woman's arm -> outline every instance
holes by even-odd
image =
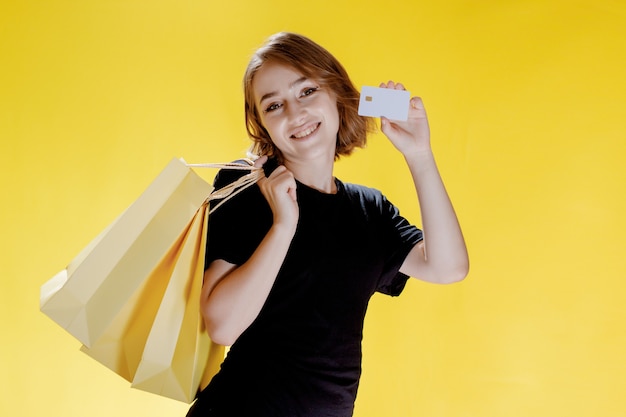
[[[214,342],[225,345],[231,345],[239,336],[256,318],[267,298],[294,236],[298,219],[298,209],[295,192],[296,186],[294,176],[283,166],[276,169],[270,176],[259,181],[259,185],[273,212],[273,224],[266,235],[250,258],[244,264],[237,266],[219,259],[212,262],[205,272],[201,298],[201,311],[209,334]],[[266,158],[262,156],[255,165],[260,166],[265,162]]]
[[[381,122],[383,132],[403,155],[411,172],[418,198],[423,225],[424,240],[414,247],[405,260],[399,271],[426,281],[438,283],[449,283],[463,280],[469,271],[469,260],[467,250],[458,220],[439,173],[430,145],[430,133],[426,114],[421,98],[415,97],[410,101],[409,119],[405,122],[391,121],[383,117]],[[403,85],[390,82],[380,87],[404,89]]]

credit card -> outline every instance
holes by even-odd
[[[359,103],[358,114],[362,116],[379,117],[384,116],[391,120],[406,121],[408,116],[410,97],[410,92],[403,90],[399,90],[366,86],[362,86]]]

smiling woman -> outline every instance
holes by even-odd
[[[358,94],[341,65],[329,52],[303,36],[282,32],[270,38],[253,57],[244,78],[246,121],[258,158],[254,165],[263,166],[267,177],[227,202],[213,215],[209,226],[201,309],[210,337],[216,342],[232,346],[218,374],[200,394],[187,416],[259,416],[344,417],[352,415],[361,372],[361,344],[364,319],[370,297],[376,292],[396,296],[401,293],[409,276],[443,284],[463,279],[468,271],[468,259],[461,230],[434,162],[425,110],[419,98],[412,98],[407,122],[382,119],[382,130],[408,162],[420,202],[424,232],[409,223],[378,190],[343,182],[333,176],[334,161],[364,143],[372,120],[357,116]],[[223,171],[216,179],[216,189],[232,181],[237,175]],[[390,81],[380,87],[404,89],[402,85]]]
[[[260,101],[266,97],[264,93],[259,100],[252,82],[257,78],[257,73],[263,66],[282,64],[285,69],[289,69],[300,75],[296,82],[314,82],[310,87],[323,88],[335,97],[340,122],[337,139],[336,157],[350,154],[355,147],[364,147],[368,133],[374,130],[373,119],[359,117],[357,107],[359,96],[357,89],[353,86],[345,69],[327,50],[305,37],[280,33],[270,37],[267,41],[252,57],[244,76],[245,112],[247,130],[254,143],[253,151],[260,155],[275,156],[280,162],[283,156],[273,143],[261,120]]]
[[[321,87],[316,80],[304,77],[296,70],[282,63],[268,62],[258,70],[252,84],[252,89],[255,100],[255,108],[260,109],[259,120],[264,127],[282,160],[302,161],[302,163],[309,164],[309,160],[333,161],[336,150],[336,143],[339,121],[335,93],[327,87]],[[328,178],[323,178],[324,184],[331,184]]]

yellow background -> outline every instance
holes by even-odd
[[[371,303],[365,329],[363,375],[355,416],[501,417],[506,416],[626,416],[626,219],[626,167],[626,4],[620,0],[422,1],[291,1],[3,0],[0,6],[1,274],[0,283],[0,416],[184,416],[187,405],[129,388],[125,381],[78,351],[79,342],[38,311],[38,289],[139,195],[173,156],[192,162],[228,161],[240,157],[248,146],[243,123],[240,79],[250,53],[271,33],[286,29],[306,34],[332,51],[344,64],[358,86],[391,79],[404,82],[413,94],[423,96],[431,120],[433,147],[466,235],[472,264],[468,280],[454,286],[435,286],[413,280],[397,300],[377,295]],[[336,174],[344,180],[379,187],[411,220],[420,223],[409,176],[402,160],[382,135],[371,136],[369,147],[340,162]]]

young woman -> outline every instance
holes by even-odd
[[[395,296],[401,293],[409,276],[436,283],[450,283],[464,279],[468,271],[468,257],[459,224],[435,164],[429,141],[429,128],[422,101],[416,97],[410,100],[409,118],[404,123],[381,118],[381,130],[405,158],[413,178],[423,221],[423,232],[401,217],[398,210],[377,190],[342,182],[333,176],[334,160],[364,145],[372,120],[357,116],[358,94],[343,67],[328,51],[305,37],[288,32],[274,35],[253,55],[244,77],[246,124],[258,158],[255,164],[263,167],[267,176],[226,203],[212,215],[208,233],[206,269],[201,308],[209,334],[215,342],[232,346],[219,372],[189,410],[188,416],[253,416],[344,417],[352,415],[361,369],[361,345],[363,322],[369,299],[376,291]],[[237,174],[222,171],[216,180],[216,188],[232,181]],[[389,81],[380,87],[404,89],[403,85]]]

